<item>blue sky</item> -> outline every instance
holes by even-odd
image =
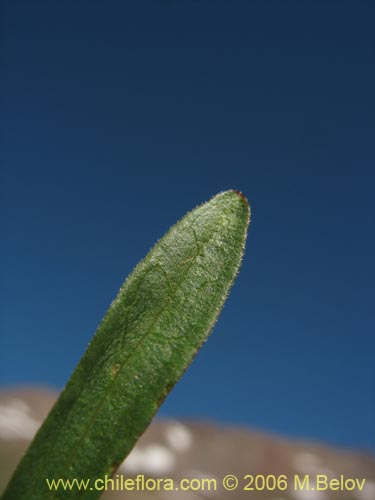
[[[4,2],[2,53],[3,122],[1,190],[1,287],[0,382],[2,386],[32,384],[62,388],[122,282],[158,238],[188,210],[228,187],[243,190],[251,203],[253,216],[243,268],[214,333],[163,406],[160,415],[196,417],[250,426],[287,435],[317,439],[340,445],[375,450],[374,229],[375,39],[373,2],[222,1],[150,2],[24,1]]]

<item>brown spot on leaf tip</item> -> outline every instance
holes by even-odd
[[[241,199],[247,202],[247,199],[246,198],[241,191],[237,190],[233,190],[233,193],[237,194]]]
[[[236,194],[242,201],[249,210],[250,205],[246,197],[241,191],[237,190],[232,190],[232,192]]]

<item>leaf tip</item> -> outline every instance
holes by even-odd
[[[250,222],[251,210],[251,208],[247,198],[246,197],[240,190],[239,190],[232,189],[227,192],[230,193],[237,197],[243,204],[248,214],[248,222]]]

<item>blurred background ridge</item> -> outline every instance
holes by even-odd
[[[224,500],[229,498],[240,499],[259,498],[276,500],[375,500],[375,457],[354,451],[336,449],[311,442],[292,440],[253,431],[249,429],[215,425],[214,423],[180,420],[156,419],[146,431],[128,457],[120,466],[116,473],[128,478],[141,474],[151,478],[193,479],[217,478],[217,491],[172,492],[108,492],[102,498],[132,498],[136,499],[171,498],[187,500],[210,498]],[[30,388],[0,392],[0,494],[16,465],[57,396],[51,391]],[[330,478],[337,478],[341,475],[350,478],[366,479],[363,491],[356,490],[352,492],[298,491],[291,487],[281,492],[255,492],[237,490],[231,492],[225,491],[220,482],[228,474],[234,474],[242,479],[246,474],[286,475],[291,486],[294,474],[311,474],[311,485],[316,474],[325,474]],[[245,480],[242,485],[250,482]]]

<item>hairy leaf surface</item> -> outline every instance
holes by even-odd
[[[49,491],[45,479],[71,478],[97,479],[113,473],[147,427],[162,401],[180,377],[212,329],[239,269],[243,253],[249,219],[249,206],[241,193],[227,190],[189,213],[174,226],[169,231],[137,266],[125,282],[105,316],[87,350],[20,464],[3,496],[3,500],[36,500],[97,498],[101,492],[93,490]]]

